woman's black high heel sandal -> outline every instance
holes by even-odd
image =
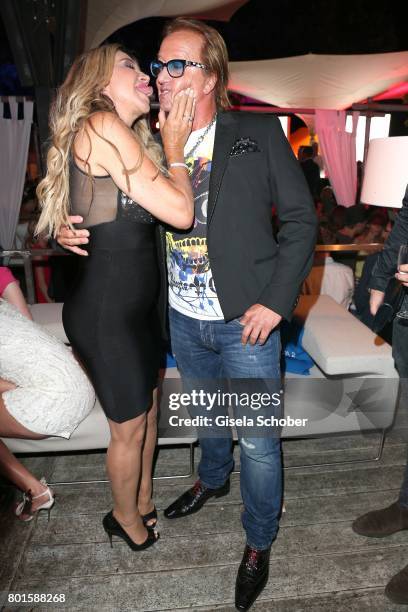
[[[111,510],[103,519],[103,527],[109,538],[111,546],[113,548],[112,540],[112,536],[117,536],[124,540],[132,550],[137,551],[145,550],[154,544],[159,539],[159,535],[152,529],[148,529],[148,534],[146,540],[140,544],[135,543],[130,537],[113,515]]]
[[[158,519],[157,510],[155,506],[151,512],[141,516],[144,526],[148,529],[154,529],[157,525]],[[152,524],[148,524],[148,523],[153,520],[156,521]]]

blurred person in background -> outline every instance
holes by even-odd
[[[313,147],[309,146],[303,146],[299,148],[298,157],[299,161],[307,183],[311,194],[313,198],[317,198],[319,194],[320,174],[320,169],[318,165],[314,160],[314,152]]]
[[[348,310],[350,306],[354,290],[354,277],[353,272],[350,267],[335,261],[329,252],[316,252],[314,258],[313,266],[302,286],[301,295],[328,295],[343,307]],[[322,236],[321,227],[319,227],[317,244],[324,244]]]
[[[384,245],[383,249],[376,258],[368,285],[370,292],[370,313],[374,317],[384,300],[385,291],[390,280],[394,277],[401,282],[404,292],[403,302],[400,310],[408,310],[408,264],[401,265],[398,269],[398,256],[400,245],[408,245],[408,187],[403,200],[402,207],[396,217],[394,225]],[[353,524],[353,530],[357,533],[366,537],[385,537],[400,531],[408,529],[408,463],[407,463],[398,499],[388,507],[382,509],[369,512],[357,518]],[[395,316],[393,323],[392,350],[396,368],[400,376],[403,393],[406,394],[408,387],[408,329],[407,320]],[[408,604],[408,564],[388,582],[385,591],[386,596],[394,602],[400,604]]]
[[[348,208],[338,206],[333,212],[333,218],[335,219],[337,228],[334,238],[334,244],[346,245],[356,243],[357,238],[366,229],[366,211],[363,206],[359,205]],[[348,266],[355,272],[357,257],[357,251],[342,252],[333,253],[333,258],[338,262]]]
[[[36,184],[31,181],[27,181],[25,185],[22,200],[19,216],[19,220],[17,225],[14,243],[15,248],[19,250],[24,250],[26,247],[26,242],[28,235],[28,230],[29,224],[38,214],[38,203],[35,192]]]
[[[49,257],[46,255],[38,255],[32,254],[33,269],[36,299],[37,303],[51,303],[55,300],[50,296],[49,292],[51,281],[51,268],[49,262]],[[38,216],[28,223],[27,237],[25,243],[25,249],[33,251],[40,250],[49,248],[49,243],[44,234],[35,237],[35,230],[38,220]]]
[[[336,233],[336,244],[348,244],[355,243],[360,235],[365,231],[367,223],[367,213],[363,206],[359,205],[356,205],[349,208],[337,207],[333,214],[337,213],[339,216],[339,227]],[[342,209],[343,213],[336,212],[340,209]]]

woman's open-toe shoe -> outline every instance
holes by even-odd
[[[157,510],[155,506],[154,506],[153,510],[145,515],[141,515],[142,520],[144,525],[147,529],[153,529],[157,526],[158,518]],[[151,521],[155,521],[150,524],[147,524]]]
[[[16,516],[22,521],[27,522],[31,521],[34,517],[35,513],[45,510],[48,512],[48,522],[50,519],[50,513],[55,501],[55,497],[48,486],[44,476],[40,481],[43,485],[47,487],[44,492],[36,496],[32,496],[30,491],[23,493],[23,500],[16,506],[14,511]],[[48,497],[41,505],[37,506],[34,510],[32,509],[33,501],[44,497]]]
[[[152,528],[146,530],[148,534],[146,540],[140,544],[135,543],[130,537],[113,515],[111,510],[103,519],[103,527],[109,538],[111,546],[113,548],[112,540],[112,536],[117,536],[124,540],[132,550],[137,551],[145,550],[154,544],[159,538],[159,534]]]

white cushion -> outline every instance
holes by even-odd
[[[391,347],[344,308],[335,302],[331,297],[324,295],[317,296],[301,296],[294,314],[304,325],[304,334],[302,340],[303,347],[326,375],[353,374],[374,374],[396,377]]]
[[[78,426],[69,439],[54,437],[38,440],[16,439],[3,439],[12,452],[42,453],[46,452],[103,449],[107,448],[110,440],[110,432],[108,422],[98,400],[97,400],[92,411]],[[193,444],[197,439],[195,427],[186,427],[174,429],[174,435],[168,424],[168,400],[165,396],[161,404],[161,412],[159,420],[159,430],[158,445],[175,444]],[[181,407],[178,412],[181,417],[189,417],[186,408]]]
[[[305,328],[302,343],[317,365],[312,370],[310,377],[301,377],[286,397],[285,414],[297,418],[309,418],[308,426],[304,428],[284,428],[281,436],[285,437],[377,429],[376,425],[385,428],[391,424],[394,415],[397,397],[398,375],[395,370],[390,346],[383,341],[347,311],[328,296],[302,296],[294,316],[304,323]],[[325,376],[345,375],[344,385],[357,384],[347,380],[348,376],[386,376],[388,385],[382,398],[376,390],[375,402],[382,407],[381,413],[375,423],[357,412],[332,413],[325,404],[326,388],[316,388],[319,379],[325,380]],[[76,429],[69,440],[54,437],[43,440],[4,439],[13,452],[23,452],[74,451],[107,447],[110,435],[107,421],[98,401],[91,413]],[[168,393],[182,390],[177,368],[169,368],[161,374],[168,380],[163,388],[164,396],[161,403],[161,417],[159,421],[159,444],[193,443],[197,438],[195,428],[186,428],[174,435],[168,423]],[[62,323],[62,304],[35,304],[30,307],[35,321],[42,325],[61,340],[67,342]],[[179,411],[180,416],[188,416],[185,408]]]
[[[63,303],[46,303],[44,304],[34,304],[29,306],[33,317],[34,321],[42,326],[53,335],[65,343],[69,343],[69,342],[66,336],[62,322],[62,311]]]

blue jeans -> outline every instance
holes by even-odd
[[[242,379],[263,379],[270,389],[271,383],[280,388],[280,338],[279,331],[272,332],[264,345],[241,345],[242,326],[237,318],[227,323],[223,321],[205,321],[186,316],[170,307],[170,332],[173,352],[183,381],[194,380],[205,381],[206,391],[209,385],[214,390],[222,379],[230,379],[233,391],[235,378],[238,386],[242,384]],[[241,454],[240,488],[244,506],[242,523],[246,533],[248,545],[259,550],[268,549],[276,535],[282,495],[282,469],[280,436],[274,435],[244,437],[241,430],[237,428]],[[199,435],[202,457],[197,471],[201,480],[208,488],[219,488],[226,482],[233,467],[232,430],[227,426],[220,435]],[[270,415],[275,414],[271,406]]]
[[[396,368],[400,376],[400,381],[402,393],[401,397],[407,397],[408,393],[408,325],[406,321],[395,317],[393,323],[393,340],[392,344],[393,352]],[[407,462],[402,485],[399,496],[399,504],[408,510],[408,460]],[[401,309],[408,310],[408,293],[404,299]]]

